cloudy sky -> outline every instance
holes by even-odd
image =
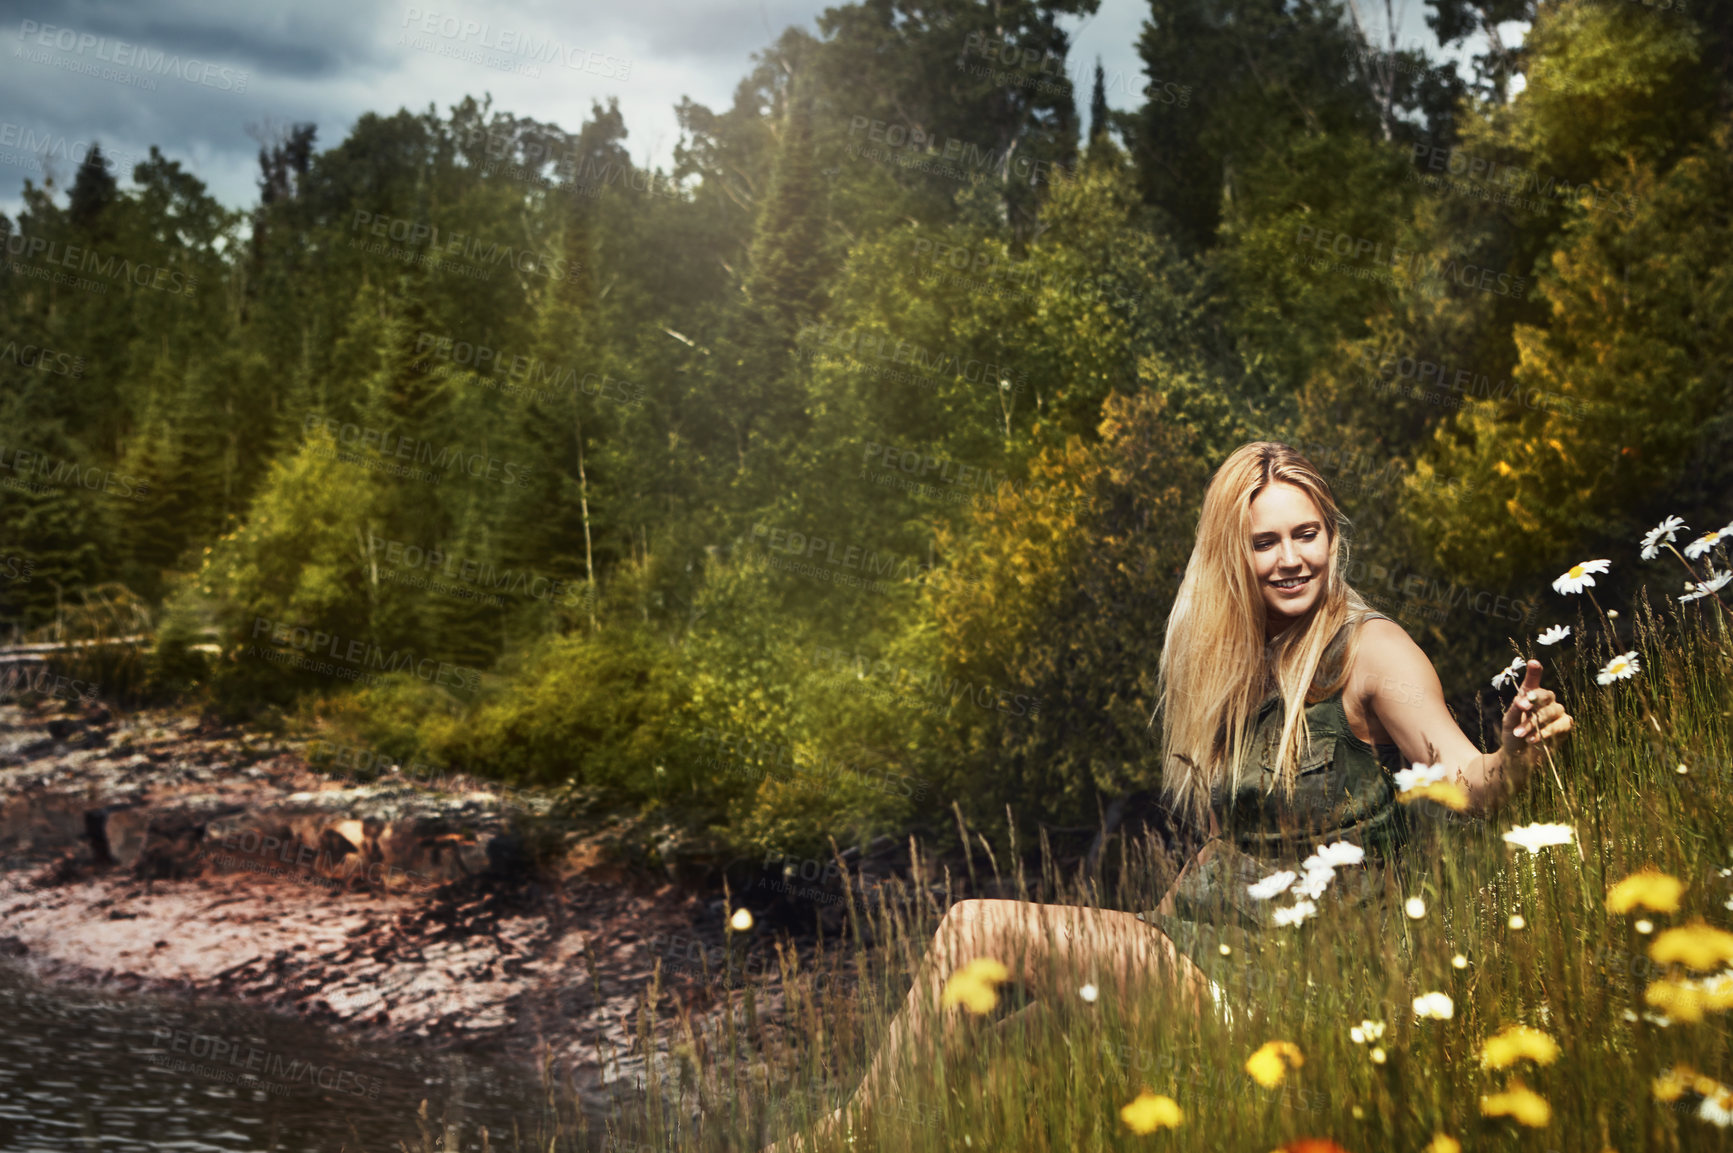
[[[153,143],[200,177],[219,200],[234,208],[256,203],[257,133],[301,120],[318,124],[320,150],[340,142],[361,113],[448,108],[466,95],[493,94],[495,107],[577,129],[595,101],[617,96],[630,133],[626,144],[638,162],[668,168],[679,131],[672,111],[683,95],[719,110],[727,106],[754,53],[792,23],[812,30],[826,0],[428,0],[415,4],[387,0],[0,0],[0,211],[15,215],[25,178],[43,181],[41,150],[78,155],[94,139],[128,171]],[[1109,103],[1122,110],[1137,105],[1143,83],[1134,49],[1148,0],[1103,0],[1094,18],[1066,21],[1074,33],[1073,66],[1086,71],[1079,102],[1087,106],[1087,74],[1099,54],[1109,78]],[[1400,0],[1396,9],[1400,40],[1432,45],[1421,0]],[[544,62],[538,75],[521,50],[529,41],[554,43],[572,66]],[[73,164],[51,160],[64,187]]]

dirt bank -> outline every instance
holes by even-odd
[[[350,1030],[371,1039],[468,1048],[530,1059],[542,1042],[572,1067],[579,1090],[599,1103],[607,1083],[636,1080],[645,1056],[636,1038],[638,1009],[659,959],[664,969],[659,1011],[704,1014],[717,1002],[724,937],[722,901],[601,866],[593,846],[574,838],[546,869],[533,869],[515,815],[547,804],[535,795],[491,793],[481,782],[447,778],[435,788],[390,771],[366,784],[309,768],[305,745],[155,711],[126,715],[54,704],[41,709],[0,705],[0,952],[23,958],[41,977],[119,989],[232,998]],[[755,930],[732,941],[736,959],[761,975],[775,970],[768,932]],[[759,1011],[776,1012],[774,993]]]

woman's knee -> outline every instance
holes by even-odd
[[[1019,935],[1017,931],[1024,923],[1024,903],[1012,900],[983,898],[960,901],[952,905],[943,918],[938,930],[938,936],[964,946],[981,947],[1001,947]]]
[[[971,924],[986,921],[1002,921],[1021,903],[1012,900],[989,898],[972,898],[954,902],[945,914],[943,920],[957,924]]]

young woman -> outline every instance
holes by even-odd
[[[1399,625],[1372,610],[1346,582],[1347,524],[1322,477],[1304,457],[1283,443],[1255,442],[1238,448],[1218,469],[1205,493],[1194,549],[1167,625],[1158,678],[1162,786],[1176,813],[1211,833],[1153,915],[1002,900],[965,900],[952,905],[850,1107],[864,1110],[887,1091],[888,1064],[905,1044],[929,1045],[946,977],[975,957],[998,958],[1034,997],[1072,997],[1078,990],[1058,987],[1058,974],[1092,971],[1131,1005],[1138,983],[1153,978],[1177,982],[1201,1008],[1210,986],[1201,966],[1224,934],[1267,926],[1274,901],[1253,899],[1245,888],[1323,844],[1347,840],[1375,860],[1398,849],[1407,828],[1391,777],[1410,763],[1442,764],[1478,816],[1488,816],[1526,782],[1542,744],[1571,731],[1572,719],[1540,681],[1541,664],[1531,659],[1516,699],[1503,717],[1501,748],[1488,754],[1478,751],[1448,714],[1432,663]],[[1359,872],[1363,893],[1375,885],[1376,873]],[[818,1130],[826,1133],[842,1119],[838,1110]]]

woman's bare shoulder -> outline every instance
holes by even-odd
[[[1388,617],[1367,618],[1362,624],[1351,676],[1363,697],[1377,693],[1382,688],[1406,685],[1410,690],[1420,688],[1429,680],[1436,682],[1437,674],[1425,653],[1401,625]]]
[[[1407,638],[1410,634],[1395,620],[1382,614],[1372,614],[1365,617],[1361,623],[1362,636],[1364,640],[1370,640],[1376,637],[1390,638],[1396,636]]]

